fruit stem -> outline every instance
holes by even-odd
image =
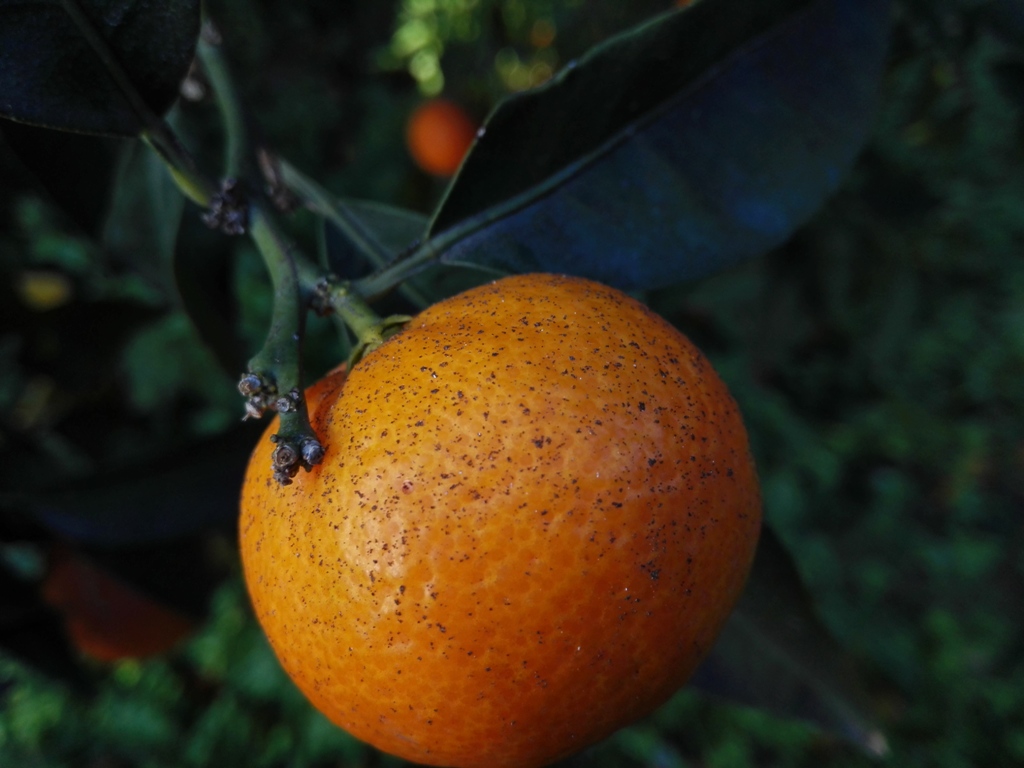
[[[383,318],[376,314],[360,294],[352,290],[351,284],[344,283],[330,286],[326,293],[326,300],[332,310],[340,317],[355,336],[357,340],[348,362],[350,369],[364,356],[379,346],[388,338],[402,329],[411,318],[406,315],[393,315]]]
[[[248,233],[265,261],[274,290],[271,325],[263,347],[251,360],[237,387],[246,398],[246,417],[258,417],[271,409],[280,415],[280,431],[271,438],[277,445],[273,455],[274,476],[283,484],[288,484],[301,467],[308,470],[323,459],[323,449],[310,424],[302,386],[302,342],[306,313],[314,301],[320,310],[333,310],[357,338],[352,363],[380,344],[408,321],[407,316],[377,317],[360,292],[348,284],[335,284],[284,236],[260,187],[263,181],[273,188],[279,180],[276,171],[287,177],[284,185],[301,193],[314,210],[331,219],[352,241],[354,246],[379,268],[388,263],[389,253],[376,238],[343,204],[333,201],[327,193],[286,164],[275,165],[275,178],[266,175],[252,148],[245,112],[220,48],[220,35],[210,21],[205,22],[197,49],[220,109],[225,135],[225,176],[220,189],[202,172],[169,125],[149,108],[118,60],[114,51],[76,0],[61,0],[62,6],[105,67],[140,122],[140,137],[164,162],[173,180],[185,196],[208,210],[203,220],[230,234]]]
[[[279,431],[271,438],[277,445],[272,458],[275,478],[286,486],[300,468],[308,470],[323,459],[323,448],[310,425],[302,378],[302,344],[306,314],[314,294],[312,289],[322,278],[312,263],[288,241],[260,189],[260,165],[255,156],[245,112],[220,46],[220,34],[208,20],[203,26],[198,53],[221,112],[225,136],[225,180],[221,192],[224,217],[211,222],[228,231],[246,231],[258,249],[269,272],[274,292],[271,325],[262,348],[250,361],[239,383],[239,390],[246,398],[246,416],[259,417],[269,410],[279,413]]]
[[[309,295],[302,287],[300,275],[305,271],[293,256],[293,250],[281,234],[276,223],[269,215],[263,204],[254,203],[249,206],[249,233],[261,254],[269,272],[274,291],[271,325],[263,347],[249,362],[248,370],[239,383],[239,390],[247,399],[247,416],[258,416],[267,410],[276,410],[280,416],[280,430],[271,438],[277,445],[273,457],[275,477],[283,484],[288,484],[300,468],[308,470],[323,459],[323,448],[311,427],[303,391],[302,374],[302,340]]]

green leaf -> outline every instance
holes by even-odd
[[[8,121],[0,121],[0,137],[38,186],[59,209],[84,232],[94,237],[98,234],[109,202],[120,141],[105,137],[60,132]],[[16,179],[4,179],[9,185]]]
[[[121,262],[127,264],[168,297],[174,294],[171,266],[185,201],[162,161],[150,148],[139,141],[124,145],[119,161],[110,209],[102,231],[102,243],[105,249]]]
[[[371,243],[380,254],[392,259],[416,244],[425,233],[428,221],[422,214],[388,205],[368,201],[347,199],[335,202],[331,209],[322,212],[325,217],[327,266],[334,273],[343,277],[352,277],[365,269],[368,256],[356,246],[348,232],[355,228],[360,236]],[[369,265],[378,268],[383,267],[386,263],[382,262]],[[342,221],[340,215],[346,215]]]
[[[776,537],[767,528],[763,532],[747,587],[712,651],[690,682],[698,689],[783,716],[802,719],[850,741],[869,754],[880,757],[888,752],[887,740],[876,724],[872,705],[850,656],[820,622],[790,557]]]
[[[182,217],[173,260],[173,276],[180,304],[203,344],[216,359],[223,372],[234,378],[244,369],[246,360],[246,346],[241,337],[238,325],[239,308],[232,283],[233,254],[221,234],[210,229],[195,214]]]
[[[380,268],[403,257],[418,245],[427,227],[428,219],[419,213],[400,208],[362,200],[339,200],[323,210],[324,248],[328,270],[345,279],[360,277],[369,265]],[[494,271],[472,264],[467,265],[431,263],[428,267],[406,279],[398,286],[399,298],[377,308],[383,314],[404,314],[421,310],[440,298],[456,294],[498,276]],[[370,254],[360,249],[354,241],[355,237],[370,246]]]
[[[60,536],[83,544],[104,547],[131,547],[182,538],[199,532],[231,528],[237,516],[238,495],[243,472],[264,425],[244,424],[226,433],[141,466],[130,466],[55,488],[37,488],[28,492],[6,495],[5,505],[24,509],[49,530]]]
[[[200,0],[64,0],[55,3],[44,0],[0,0],[0,116],[41,126],[86,133],[135,136],[145,127],[124,86],[133,89],[149,111],[161,116],[174,102],[192,59],[199,28]],[[99,44],[91,44],[72,16],[80,15],[97,34]],[[112,69],[120,69],[128,82],[119,84]],[[102,60],[108,52],[110,61]]]
[[[605,43],[543,87],[507,100],[492,114],[431,223],[429,234],[444,261],[484,264],[509,271],[560,271],[586,276],[628,289],[654,287],[703,276],[778,245],[813,213],[838,184],[867,136],[884,60],[888,33],[889,0],[706,0],[685,10],[660,17]]]
[[[40,355],[33,361],[40,371],[51,377],[66,395],[78,397],[95,396],[117,378],[119,359],[133,335],[160,316],[160,309],[131,300],[104,299],[91,302],[73,302],[31,320],[25,342],[35,348],[45,349],[45,355]]]

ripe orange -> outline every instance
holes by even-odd
[[[70,550],[59,548],[52,553],[50,566],[41,588],[43,599],[61,613],[70,641],[85,655],[99,661],[109,662],[129,658],[144,658],[167,652],[195,631],[195,624],[193,620],[159,603],[84,557]]]
[[[423,103],[412,112],[406,127],[406,143],[411,156],[418,167],[431,174],[447,178],[455,173],[476,136],[477,126],[462,107],[454,102],[444,99],[433,99]]]
[[[656,708],[683,684],[710,647],[743,586],[758,538],[761,517],[758,485],[740,415],[727,389],[698,350],[666,321],[618,291],[585,280],[546,274],[506,278],[437,303],[345,374],[337,373],[310,409],[314,428],[327,449],[325,461],[284,488],[272,480],[270,440],[263,439],[252,456],[242,491],[240,533],[245,576],[256,613],[283,666],[316,707],[355,736],[411,761],[447,766],[540,766],[587,746]]]

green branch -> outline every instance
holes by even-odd
[[[250,415],[269,409],[277,411],[280,417],[280,429],[272,439],[277,445],[272,458],[275,477],[283,484],[288,484],[300,468],[308,470],[322,460],[323,448],[311,427],[303,391],[301,354],[307,304],[300,284],[299,273],[290,247],[263,206],[255,204],[250,207],[250,235],[262,255],[271,277],[274,293],[273,309],[270,329],[263,347],[249,362],[248,371],[239,384],[240,391],[248,397],[247,406]]]
[[[280,418],[280,430],[271,438],[277,445],[272,457],[274,476],[283,484],[288,484],[300,468],[308,470],[322,460],[323,448],[310,425],[302,378],[302,344],[306,316],[315,285],[321,278],[312,265],[285,237],[260,190],[262,183],[244,109],[220,46],[220,34],[207,21],[198,46],[198,53],[221,112],[225,136],[225,181],[207,222],[233,232],[246,231],[254,242],[269,272],[274,293],[271,323],[263,348],[248,362],[248,369],[239,382],[239,390],[246,398],[247,416],[257,417],[268,411],[276,411]]]
[[[437,261],[439,256],[431,241],[427,240],[408,253],[390,262],[382,268],[354,282],[353,288],[357,293],[370,299],[386,294],[397,285],[402,285],[405,281],[419,273]]]
[[[285,160],[278,159],[283,184],[294,192],[309,208],[335,224],[348,240],[378,271],[381,275],[395,260],[394,256],[380,241],[372,230],[344,203]],[[397,284],[405,297],[418,307],[425,307],[430,303],[428,298],[404,279],[412,274],[404,274],[403,279],[364,295],[372,297],[385,293]]]
[[[220,34],[208,20],[203,27],[198,46],[198,54],[216,98],[223,122],[226,143],[224,177],[237,179],[254,176],[254,163],[248,127],[244,109],[220,46]]]
[[[399,331],[412,319],[406,315],[394,315],[382,318],[372,310],[366,300],[346,283],[330,287],[327,293],[327,301],[332,310],[339,316],[356,337],[357,341],[349,360],[349,368],[367,354],[382,344],[385,340]]]
[[[273,185],[276,179],[266,178],[250,138],[245,111],[220,48],[219,33],[207,22],[197,48],[220,110],[225,132],[225,177],[220,189],[202,173],[168,124],[148,107],[105,38],[76,0],[60,0],[63,7],[102,62],[140,122],[140,138],[161,157],[183,194],[209,210],[203,218],[210,225],[232,234],[248,232],[266,264],[274,290],[271,326],[262,349],[251,359],[238,387],[246,399],[246,417],[259,417],[269,410],[279,413],[280,429],[272,439],[277,445],[272,458],[275,477],[286,485],[301,467],[308,470],[322,460],[323,449],[311,427],[303,391],[301,355],[306,314],[312,304],[322,311],[334,311],[359,340],[351,361],[374,348],[404,325],[408,318],[401,316],[380,319],[369,307],[362,293],[349,284],[336,285],[309,259],[286,239],[262,190],[265,181]],[[347,208],[285,163],[281,174],[289,176],[285,186],[298,189],[315,210],[334,221],[372,263],[384,268],[390,256],[374,235]]]

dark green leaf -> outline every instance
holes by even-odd
[[[358,224],[363,230],[364,236],[369,237],[390,257],[395,257],[419,241],[426,231],[428,219],[416,212],[372,202],[357,200],[346,200],[340,202],[352,217],[351,224]],[[359,275],[366,266],[363,256],[341,229],[328,218],[324,219],[326,230],[326,249],[328,268],[340,276],[348,278]],[[379,264],[370,266],[384,266]]]
[[[85,544],[107,547],[124,547],[169,540],[204,531],[231,528],[237,515],[238,496],[245,467],[263,425],[246,424],[226,434],[145,466],[126,466],[116,472],[52,490],[42,489],[16,496],[8,502],[26,508],[44,526],[60,536]]]
[[[419,243],[427,225],[427,218],[412,211],[365,201],[347,200],[341,202],[348,214],[347,229],[357,228],[364,240],[371,242],[386,260],[377,266],[382,266],[406,252]],[[452,295],[482,282],[495,275],[478,269],[459,269],[448,265],[432,264],[429,268],[404,281],[399,287],[399,292],[406,304],[391,302],[392,306],[378,307],[382,312],[398,314],[417,311],[427,306],[439,297]],[[335,223],[332,215],[324,220],[326,260],[329,270],[344,278],[358,277],[366,271],[367,260],[345,232]]]
[[[885,56],[890,0],[706,0],[685,11],[666,15],[608,42],[541,88],[508,100],[493,113],[431,224],[430,234],[445,261],[484,264],[511,271],[561,271],[592,277],[624,288],[653,287],[702,276],[778,245],[813,213],[838,184],[867,135]]]
[[[115,160],[123,142],[105,137],[89,136],[50,130],[7,121],[0,121],[0,137],[54,204],[75,224],[90,236],[98,235],[107,206],[114,177]]]
[[[26,335],[30,339],[29,346],[36,353],[27,359],[33,367],[51,377],[65,392],[83,396],[96,393],[110,384],[118,374],[117,368],[123,349],[133,335],[162,314],[158,308],[132,301],[114,300],[101,300],[89,303],[74,302],[40,316],[34,317]]]
[[[137,135],[143,127],[140,117],[68,11],[78,9],[105,42],[112,55],[144,103],[154,114],[163,114],[176,99],[179,86],[190,66],[198,33],[200,0],[66,0],[57,3],[44,0],[0,0],[0,115],[23,122],[78,132],[128,136]]]
[[[102,242],[107,252],[142,276],[165,296],[173,296],[172,260],[185,201],[162,161],[150,148],[140,142],[131,142],[124,145],[118,165],[113,197],[102,235]]]
[[[238,332],[237,309],[232,282],[232,259],[223,237],[203,224],[197,215],[189,215],[182,218],[173,261],[173,275],[179,299],[184,310],[203,343],[219,362],[222,370],[234,378],[245,366],[245,346]]]
[[[871,755],[881,756],[888,751],[886,739],[874,722],[875,714],[851,658],[818,620],[810,599],[789,556],[776,537],[765,528],[745,592],[712,651],[690,683],[701,690],[784,716],[801,718],[854,743]]]

